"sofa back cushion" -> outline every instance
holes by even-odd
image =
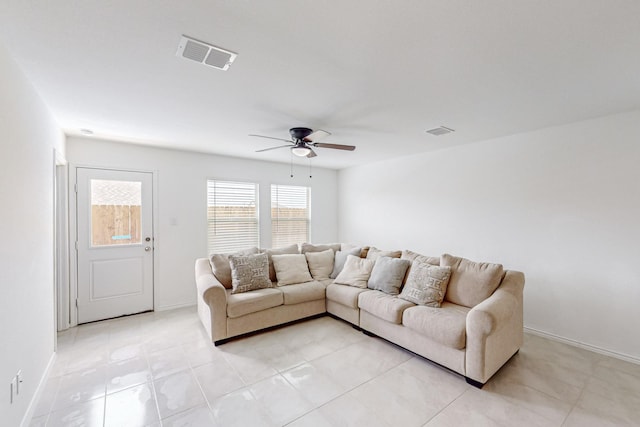
[[[256,254],[252,255],[229,255],[229,261],[232,278],[232,294],[245,292],[258,289],[268,288],[273,286],[269,278],[268,258],[266,254]]]
[[[273,255],[272,257],[277,278],[278,286],[282,286],[309,282],[313,280],[309,271],[307,262],[304,254],[284,254],[282,255]]]
[[[300,253],[304,254],[310,252],[322,252],[331,249],[335,253],[341,249],[341,243],[315,245],[308,243],[301,243],[301,249]]]
[[[375,263],[374,261],[357,257],[353,255],[348,255],[348,256],[343,269],[333,282],[337,284],[346,285],[362,288],[367,288],[367,283]]]
[[[333,270],[334,264],[334,252],[331,248],[321,252],[308,252],[304,254],[306,258],[309,270],[314,280],[324,280],[328,279]]]
[[[410,261],[418,260],[421,262],[426,263],[437,266],[440,265],[440,257],[435,257],[422,255],[418,253],[408,250],[403,250],[402,252],[401,259],[406,259]]]
[[[261,251],[256,247],[236,252],[232,254],[210,254],[209,260],[213,274],[220,283],[227,289],[232,289],[232,276],[229,258],[230,255],[250,255],[259,253]]]
[[[444,253],[441,257],[441,266],[447,266],[451,267],[451,276],[447,290],[445,300],[459,305],[471,308],[483,301],[493,294],[493,293],[501,283],[504,272],[503,266],[498,264],[474,262],[464,258],[454,256]]]
[[[366,258],[374,261],[378,258],[382,256],[384,256],[394,258],[400,258],[402,253],[401,251],[383,251],[378,249],[374,247],[370,247],[367,253]]]
[[[371,275],[368,281],[368,288],[381,291],[390,295],[398,295],[407,270],[411,262],[408,260],[386,257],[378,257],[372,270]]]
[[[299,254],[298,246],[297,244],[293,244],[287,247],[272,249],[266,249],[265,252],[267,253],[269,260],[269,270],[270,279],[273,283],[277,280],[276,273],[273,262],[272,257],[273,255],[292,254]]]
[[[356,248],[360,248],[361,250],[360,254],[358,256],[362,258],[366,258],[369,250],[369,246],[359,245],[347,243],[343,243],[342,242],[340,251],[346,251],[350,252],[352,250]]]

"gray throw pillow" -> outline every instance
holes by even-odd
[[[407,270],[411,263],[409,260],[394,258],[384,256],[377,259],[368,282],[368,288],[381,291],[390,295],[398,295]]]
[[[407,278],[407,282],[399,296],[399,298],[421,305],[432,307],[440,307],[445,295],[451,274],[451,267],[435,266],[425,262],[414,260]]]
[[[332,279],[335,279],[343,269],[348,255],[360,256],[362,249],[358,247],[349,250],[337,251],[335,255],[334,264],[333,270],[329,277]]]
[[[241,293],[253,290],[272,287],[273,285],[269,278],[269,266],[267,254],[258,254],[254,255],[230,255],[229,260],[232,278],[232,294]]]

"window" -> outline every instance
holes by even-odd
[[[309,242],[310,208],[310,193],[311,189],[308,187],[277,185],[271,185],[271,211],[272,233],[272,247],[276,248],[285,246],[296,243]]]
[[[140,230],[141,226],[142,182],[138,181],[122,181],[90,179],[91,203],[91,246],[105,246],[141,243]]]
[[[259,247],[259,234],[258,193],[258,184],[252,183],[207,180],[207,187],[208,253],[221,253],[232,252],[250,247]]]

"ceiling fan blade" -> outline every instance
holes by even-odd
[[[323,143],[314,143],[312,144],[314,147],[325,148],[337,149],[342,150],[351,151],[355,150],[356,146],[346,145],[337,144]]]
[[[283,145],[269,148],[257,150],[254,152],[263,152],[278,149],[280,148],[291,147],[291,144],[287,144],[289,145]]]
[[[248,136],[254,137],[258,137],[263,138],[270,139],[287,142],[291,143],[291,140],[280,138],[266,136],[262,135],[250,134]]]
[[[320,129],[314,131],[309,135],[305,138],[304,137],[305,141],[309,141],[313,142],[321,140],[330,135],[332,134],[328,132]]]
[[[309,147],[309,149],[311,150],[307,156],[305,157],[309,158],[312,158],[317,156],[317,155],[314,150]]]

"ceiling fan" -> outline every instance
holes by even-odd
[[[337,144],[322,143],[317,141],[331,134],[323,130],[314,130],[304,127],[295,127],[288,130],[291,136],[291,140],[267,136],[252,134],[248,136],[272,139],[287,142],[289,144],[258,150],[255,152],[262,152],[282,148],[289,147],[292,153],[297,156],[310,158],[318,156],[312,148],[327,148],[351,151],[355,150],[356,146]]]

